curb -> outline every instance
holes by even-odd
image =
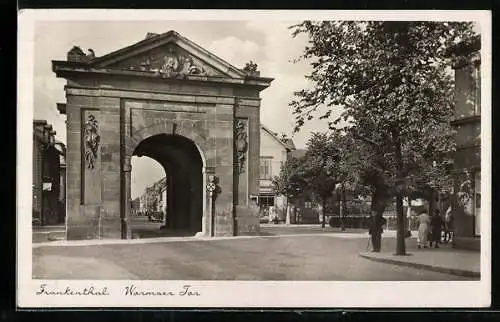
[[[364,254],[359,254],[360,257],[373,261],[392,264],[402,266],[414,268],[425,269],[431,271],[459,276],[463,277],[480,278],[480,272],[451,268],[437,266],[426,264],[400,261],[395,259],[387,258],[379,258]]]
[[[209,237],[162,237],[148,238],[126,239],[127,240],[119,239],[107,239],[85,240],[70,241],[66,240],[60,240],[44,242],[32,242],[32,248],[49,247],[64,247],[68,246],[72,247],[91,246],[103,246],[122,245],[143,244],[166,243],[189,242],[213,242],[225,240],[237,240],[263,238],[300,237],[309,237],[313,236],[317,237],[342,238],[335,233],[316,233],[306,234],[275,235],[253,235],[231,236]],[[366,238],[363,236],[357,236],[351,233],[351,238]]]

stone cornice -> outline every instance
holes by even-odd
[[[475,149],[479,149],[481,148],[481,144],[479,143],[470,143],[466,144],[459,145],[456,147],[456,151],[470,150]]]
[[[260,91],[270,86],[270,85],[274,78],[255,77],[237,78],[231,78],[211,76],[186,75],[181,78],[179,77],[165,77],[149,71],[144,71],[104,68],[96,68],[86,63],[61,61],[52,61],[52,69],[56,74],[56,76],[64,78],[80,74],[103,75],[116,76],[149,78],[160,81],[176,81],[205,82],[217,84],[225,84],[233,86],[244,86],[257,87]]]
[[[126,88],[97,87],[66,85],[65,90],[67,94],[86,96],[119,97],[125,99],[141,99],[190,103],[201,104],[205,103],[212,104],[221,104],[234,105],[235,100],[235,96],[230,96],[203,94],[198,94],[194,95],[190,93],[169,92],[157,91],[142,90]],[[261,98],[243,98],[239,97],[243,103],[238,104],[241,106],[246,106],[259,107],[260,105]]]
[[[466,124],[480,122],[481,120],[481,115],[474,115],[470,116],[457,118],[451,121],[450,123],[455,126],[457,125],[461,125]]]

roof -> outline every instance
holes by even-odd
[[[190,40],[182,36],[174,30],[169,31],[161,34],[147,33],[146,38],[133,44],[92,60],[92,64],[106,66],[112,62],[117,58],[122,59],[123,55],[137,49],[141,52],[147,51],[152,49],[152,46],[157,47],[161,46],[169,42],[180,42],[194,48],[198,51],[214,59],[226,68],[232,74],[236,76],[244,77],[246,73],[220,58],[214,55]],[[134,54],[138,54],[135,51]]]
[[[290,147],[290,150],[295,150],[296,148],[294,143],[292,139],[288,138],[284,139],[283,138],[282,142]]]
[[[67,61],[52,61],[52,68],[58,77],[64,77],[68,72],[75,73],[81,72],[130,76],[142,76],[172,78],[182,70],[182,76],[186,79],[252,85],[262,90],[270,85],[273,79],[260,76],[257,71],[248,71],[236,67],[211,53],[173,30],[160,34],[148,33],[146,38],[133,44],[104,55],[100,57],[96,57],[79,52],[75,53],[69,52]],[[178,58],[182,56],[180,52],[187,53],[187,56],[202,64],[204,68],[211,70],[216,74],[210,73],[206,75],[186,73],[183,68],[187,66],[186,60],[182,57],[182,63],[171,63],[175,72],[165,77],[160,70],[160,74],[153,71],[158,68],[157,64],[166,64],[159,61],[170,55]],[[150,58],[155,65],[154,69],[142,69],[144,63],[150,66]],[[165,51],[169,48],[175,52],[179,50],[179,55]]]
[[[278,138],[277,134],[269,129],[269,128],[261,124],[261,128],[265,131],[274,139],[278,142],[288,151],[294,150],[295,148],[295,147],[292,140],[290,139],[286,139],[285,142]]]

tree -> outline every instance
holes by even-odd
[[[295,201],[297,197],[303,193],[306,186],[306,182],[304,178],[304,170],[303,166],[304,160],[303,158],[296,158],[292,157],[294,158],[287,159],[281,167],[280,171],[280,175],[273,178],[273,189],[276,194],[286,196],[286,210],[288,216],[288,211],[289,201]]]
[[[312,192],[313,196],[322,206],[322,227],[326,227],[326,216],[325,211],[327,201],[335,192],[335,186],[340,180],[339,166],[340,158],[339,150],[337,147],[339,140],[339,134],[335,132],[331,133],[313,133],[307,144],[307,148],[305,156],[304,171],[305,180],[308,188]]]
[[[374,21],[364,22],[342,21],[328,21],[316,22],[306,21],[291,27],[294,35],[305,34],[309,37],[309,43],[300,59],[311,60],[312,73],[306,77],[313,83],[313,87],[295,92],[296,97],[290,105],[296,118],[295,132],[299,130],[306,120],[316,117],[327,119],[331,128],[337,128],[341,119],[349,123],[345,126],[357,143],[363,142],[362,147],[368,147],[366,151],[357,151],[367,156],[359,176],[369,183],[372,191],[372,210],[376,211],[377,216],[381,216],[390,197],[395,196],[398,222],[396,255],[405,255],[403,196],[408,194],[409,187],[419,180],[426,181],[424,173],[429,169],[429,161],[439,169],[444,168],[453,146],[448,139],[450,135],[449,122],[453,112],[453,86],[447,49],[459,41],[473,37],[472,24],[459,22],[394,22]],[[332,111],[336,108],[344,109],[339,118],[332,118]]]

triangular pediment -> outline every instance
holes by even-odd
[[[97,57],[91,61],[92,65],[98,68],[145,71],[152,72],[168,76],[175,75],[190,75],[209,76],[229,78],[244,78],[247,74],[242,70],[235,67],[214,55],[173,31],[160,35],[152,34],[148,34],[147,38],[137,43],[101,57]]]

